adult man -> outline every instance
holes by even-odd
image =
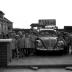
[[[31,52],[34,53],[35,51],[35,41],[37,37],[38,36],[33,33],[33,32],[30,34],[31,46]]]

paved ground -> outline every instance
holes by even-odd
[[[62,56],[37,56],[27,57],[22,58],[24,59],[15,60],[17,59],[12,60],[12,62],[8,64],[9,66],[18,65],[16,66],[20,65],[18,66],[23,65],[63,65],[68,64],[72,65],[72,55],[66,55]]]
[[[72,72],[70,70],[60,69],[40,69],[36,70],[26,69],[0,69],[0,72]]]
[[[36,56],[28,57],[23,58],[25,59],[14,60],[10,63],[8,65],[10,66],[17,65],[21,66],[19,65],[59,65],[63,64],[61,65],[68,64],[72,64],[72,55],[66,55],[64,56],[46,56],[43,57],[41,56],[42,57],[38,56],[34,57]],[[3,69],[4,68],[0,69],[0,72],[72,72],[72,71],[68,70],[67,70],[64,68],[39,68],[38,70],[34,70],[31,68],[5,68]]]

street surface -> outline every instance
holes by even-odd
[[[19,60],[15,59],[11,61],[13,62],[8,63],[8,66],[12,66],[17,65],[18,66],[31,65],[68,65],[66,64],[72,65],[72,55],[64,55],[62,56],[37,56],[25,57],[22,59],[17,59]]]
[[[63,69],[55,69],[51,68],[53,69],[40,69],[36,70],[26,69],[0,69],[0,72],[72,72],[72,71]]]
[[[52,65],[50,66],[55,65],[63,65],[70,64],[71,66],[72,62],[72,55],[65,55],[61,56],[38,56],[24,57],[23,59],[15,60],[17,59],[12,60],[12,62],[7,65],[9,66],[13,66],[17,65],[18,66],[31,65]],[[45,68],[41,68],[37,67],[40,69],[35,70],[31,68],[23,68],[25,67],[21,68],[17,68],[13,67],[15,68],[2,68],[1,67],[0,72],[72,72],[71,70],[67,70],[64,68],[48,68],[50,67]]]

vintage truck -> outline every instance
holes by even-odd
[[[62,54],[66,52],[66,49],[65,51],[67,44],[66,46],[66,42],[63,37],[64,36],[58,35],[58,34],[56,30],[55,29],[51,29],[47,28],[49,29],[45,28],[43,30],[43,28],[39,30],[37,38],[35,41],[35,46],[37,54],[40,53],[41,54],[42,52],[42,54],[46,53],[55,54]]]
[[[35,53],[39,55],[39,54],[43,54],[46,53],[44,54],[48,53],[53,54],[51,55],[56,54],[56,55],[59,54],[65,54],[69,52],[69,40],[68,42],[69,38],[68,35],[66,38],[66,35],[62,34],[65,32],[62,32],[58,31],[58,27],[56,25],[56,20],[54,19],[49,19],[45,20],[47,19],[43,20],[43,19],[38,21],[40,22],[37,24],[31,24],[31,27],[34,32],[34,30],[37,31],[36,38],[35,35],[31,36],[31,37],[35,39],[34,44],[35,44],[35,48],[34,49]],[[34,27],[37,27],[35,30]]]

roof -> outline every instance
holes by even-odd
[[[12,23],[14,22],[12,22],[6,18],[4,16],[4,20],[8,22]]]
[[[14,23],[12,22],[6,18],[4,17],[5,18],[0,18],[0,21],[4,22],[3,21],[10,23]]]
[[[0,13],[0,14],[5,15],[1,10]]]
[[[39,26],[39,24],[37,23],[33,23],[29,26],[37,27],[35,26]]]
[[[34,23],[29,26],[36,27],[44,27],[46,25],[41,25],[37,23],[38,24]]]

